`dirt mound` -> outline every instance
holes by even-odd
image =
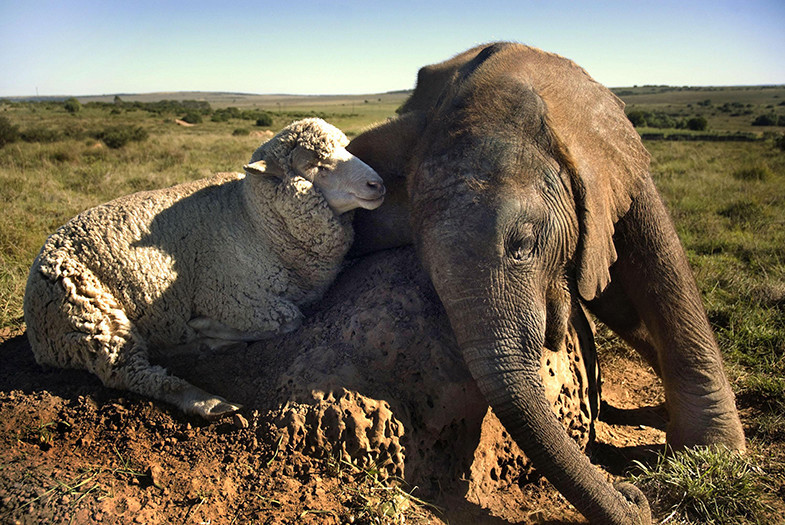
[[[418,487],[415,495],[444,507],[445,514],[425,510],[408,515],[407,521],[465,523],[539,522],[552,518],[568,524],[582,520],[544,480],[538,478],[486,405],[464,365],[439,302],[411,250],[400,250],[366,258],[346,270],[318,308],[308,314],[303,329],[278,339],[213,353],[159,356],[159,362],[183,378],[245,406],[236,418],[209,424],[134,395],[105,388],[86,371],[43,370],[35,364],[24,336],[17,336],[0,346],[0,465],[0,520],[23,523],[111,523],[115,522],[240,523],[259,520],[265,523],[340,523],[369,521],[369,491],[386,477],[397,476]],[[556,412],[569,419],[570,431],[582,446],[588,443],[591,427],[587,374],[582,365],[578,333],[572,331],[565,346],[570,354],[544,356],[543,375],[560,378],[550,397]],[[610,432],[633,433],[623,443],[625,454],[661,440],[661,432],[614,426]],[[623,465],[630,457],[620,457],[612,442],[594,453],[603,463]],[[657,382],[641,371],[633,380]],[[404,505],[405,498],[386,505]]]

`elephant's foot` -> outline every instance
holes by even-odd
[[[667,443],[674,451],[697,446],[720,445],[725,446],[730,449],[742,452],[746,450],[744,434],[732,394],[730,398],[723,401],[706,405],[705,401],[701,404],[694,404],[689,407],[669,401],[668,405],[670,420],[667,429]]]

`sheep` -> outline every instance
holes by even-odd
[[[24,298],[24,312],[29,340],[36,360],[40,365],[85,369],[97,375],[106,386],[127,390],[173,404],[185,412],[213,420],[236,412],[241,406],[207,392],[151,363],[149,358],[166,351],[212,349],[259,340],[298,329],[303,318],[300,308],[319,299],[334,279],[352,240],[351,208],[376,209],[383,201],[385,189],[381,179],[371,168],[345,150],[348,140],[341,131],[320,119],[307,119],[291,124],[254,152],[244,174],[222,174],[169,188],[132,194],[88,210],[67,222],[48,238],[30,270]]]

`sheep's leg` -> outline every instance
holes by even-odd
[[[257,341],[288,333],[298,329],[302,324],[303,316],[298,307],[289,301],[275,297],[270,303],[265,303],[263,307],[256,306],[251,326],[240,328],[235,327],[218,320],[205,316],[195,317],[188,321],[189,327],[196,331],[199,337],[199,341],[213,349],[226,347],[238,343],[244,343]]]
[[[241,407],[204,391],[175,376],[169,375],[163,367],[150,365],[146,341],[139,335],[122,307],[113,296],[92,273],[78,261],[56,252],[40,259],[40,273],[31,273],[25,298],[25,312],[30,341],[36,360],[45,365],[86,369],[98,376],[106,386],[123,389],[171,403],[185,412],[199,415],[208,419],[215,419],[236,411]]]
[[[116,367],[112,375],[119,380],[120,386],[132,391],[170,403],[176,406],[186,413],[195,414],[209,420],[217,419],[232,414],[240,409],[241,405],[229,402],[225,399],[207,392],[178,377],[171,375],[162,367],[150,363],[146,352],[133,352]]]

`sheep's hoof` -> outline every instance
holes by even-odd
[[[194,407],[196,413],[204,418],[208,420],[216,420],[233,414],[241,409],[242,405],[231,403],[219,398],[215,398],[202,402],[196,403]]]

